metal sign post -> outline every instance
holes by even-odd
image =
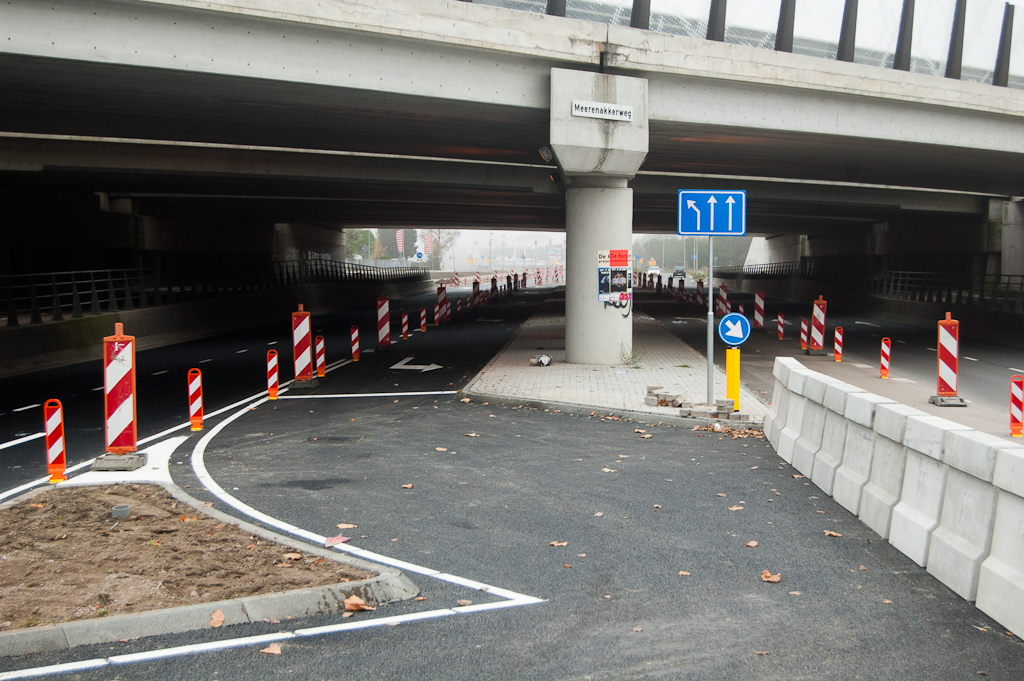
[[[709,406],[714,404],[713,372],[714,362],[714,306],[715,302],[713,276],[714,263],[713,236],[746,236],[746,192],[741,190],[678,190],[677,233],[682,236],[709,236],[707,337],[707,394]]]

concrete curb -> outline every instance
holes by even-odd
[[[344,611],[344,598],[355,595],[374,605],[409,599],[419,594],[419,588],[397,569],[373,563],[269,531],[207,506],[173,484],[163,487],[177,499],[222,522],[233,524],[250,533],[304,552],[378,573],[376,577],[369,579],[178,607],[64,623],[0,633],[0,650],[4,656],[11,656],[70,649],[76,646],[107,643],[122,640],[208,629],[212,613],[219,608],[225,615],[224,625],[237,625],[272,619],[298,618]]]
[[[672,414],[585,404],[527,398],[521,398],[477,392],[472,390],[464,389],[458,395],[507,407],[525,406],[530,408],[557,410],[563,413],[585,416],[589,416],[592,411],[596,411],[600,415],[607,415],[636,420],[642,418],[647,420],[656,419],[661,422],[684,426],[702,426],[716,423],[734,428],[749,428],[761,430],[765,424],[759,421],[745,421],[695,417],[682,417]]]

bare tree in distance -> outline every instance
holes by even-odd
[[[427,230],[418,230],[418,235],[421,240],[427,233],[433,237],[433,252],[427,258],[427,264],[429,269],[434,270],[440,270],[446,256],[450,254],[451,248],[461,235],[461,230],[447,229],[431,229]]]

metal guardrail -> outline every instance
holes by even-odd
[[[736,267],[717,268],[714,276],[729,279],[748,277],[770,279],[797,278],[842,285],[853,290],[859,290],[886,298],[949,305],[970,306],[1001,312],[1024,314],[1024,275],[980,275],[901,271],[885,271],[869,276],[843,271],[829,264],[806,260]]]
[[[427,280],[429,272],[414,268],[379,268],[345,261],[277,261],[263,268],[239,268],[223,267],[214,272],[207,270],[182,270],[159,272],[153,269],[109,269],[13,275],[2,278],[6,299],[8,328],[21,326],[21,316],[28,315],[31,324],[95,315],[212,298],[300,285],[336,282],[366,283]]]

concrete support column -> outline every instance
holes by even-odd
[[[1001,237],[1001,275],[1024,275],[1024,201],[1007,201],[1003,203]]]
[[[630,248],[632,231],[633,192],[626,185],[625,178],[575,178],[566,195],[566,362],[619,365],[632,354],[632,304],[624,308],[618,308],[598,300],[598,279],[597,274],[598,252]]]

